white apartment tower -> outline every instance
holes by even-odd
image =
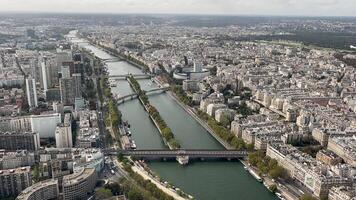
[[[72,136],[72,130],[71,126],[72,118],[71,114],[67,113],[66,115],[65,113],[64,122],[62,123],[57,125],[55,133],[56,145],[57,148],[71,148],[73,147]]]
[[[36,84],[35,79],[31,78],[27,78],[26,81],[26,86],[27,100],[30,107],[31,108],[37,107],[38,105],[37,97]]]

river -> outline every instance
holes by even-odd
[[[176,162],[149,162],[150,168],[164,180],[166,180],[176,186],[200,200],[277,200],[277,197],[266,189],[262,184],[258,182],[244,169],[242,164],[238,161],[194,161],[183,167]],[[173,132],[175,136],[183,148],[190,149],[223,149],[224,147],[219,143],[201,126],[188,114],[166,93],[149,95],[149,100],[158,110]],[[119,108],[123,115],[124,120],[128,120],[131,125],[131,131],[138,149],[162,149],[166,148],[159,133],[142,106],[137,99],[120,104]],[[108,62],[107,64],[110,75],[120,75],[130,73],[140,73],[141,70],[124,61]],[[129,94],[133,92],[128,83],[124,80],[118,82],[118,85],[112,89],[112,93],[123,95]],[[91,50],[98,57],[104,59],[112,58],[113,57],[92,45],[83,43],[79,45]],[[155,88],[158,86],[149,80],[139,80],[141,87],[146,90],[151,88]]]

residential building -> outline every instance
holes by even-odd
[[[31,78],[27,78],[26,81],[26,91],[28,104],[30,108],[38,107],[38,101],[37,97],[36,84],[35,79]]]
[[[66,200],[85,200],[87,199],[93,194],[97,179],[97,174],[94,168],[83,168],[77,172],[74,173],[63,177],[63,199]]]
[[[16,200],[54,200],[59,198],[59,184],[57,179],[50,179],[48,180],[47,180],[36,183],[22,191],[18,197],[17,196]]]
[[[355,187],[345,187],[341,186],[343,187],[332,187],[329,192],[328,199],[329,200],[355,200],[356,198],[356,191]]]
[[[19,194],[26,188],[32,185],[32,178],[31,171],[29,166],[25,167],[18,168],[5,170],[0,170],[0,198],[12,197],[16,197]]]
[[[82,89],[81,78],[81,74],[79,73],[74,73],[73,75],[72,73],[72,77],[74,80],[75,94],[75,98],[82,98]]]
[[[38,133],[28,132],[3,132],[1,133],[0,134],[0,149],[3,149],[11,151],[12,150],[25,150],[34,151],[39,149],[40,147],[40,138]]]
[[[35,156],[33,152],[29,152],[26,150],[21,150],[14,152],[9,152],[2,150],[0,152],[0,169],[10,169],[27,166],[33,166],[35,163]]]
[[[76,92],[75,82],[73,78],[61,78],[59,82],[60,82],[60,88],[61,102],[65,105],[74,105],[75,100],[75,96]]]
[[[337,136],[329,138],[328,146],[327,147],[328,150],[332,151],[339,156],[347,163],[354,167],[356,167],[356,136]]]

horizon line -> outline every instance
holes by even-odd
[[[60,11],[56,12],[50,11],[1,11],[0,9],[0,15],[3,14],[54,14],[69,15],[73,14],[80,15],[89,15],[87,14],[94,15],[160,15],[183,16],[219,16],[252,17],[293,17],[316,18],[356,18],[356,15],[352,16],[353,15],[312,15],[284,14],[241,14],[225,13],[227,14],[219,13],[210,13],[212,14],[204,13],[174,13],[152,12],[143,13],[135,12],[116,12],[118,13],[110,12],[70,12]]]

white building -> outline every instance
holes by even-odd
[[[207,107],[207,114],[211,116],[211,117],[215,117],[215,113],[218,109],[222,109],[227,107],[226,106],[225,104],[217,104],[211,103],[213,104],[209,104]]]
[[[36,84],[35,79],[31,78],[27,78],[26,81],[26,88],[27,100],[30,107],[33,108],[38,106],[37,93],[36,88]]]
[[[73,147],[72,136],[72,132],[71,127],[70,125],[60,124],[59,124],[56,129],[55,135],[56,145],[57,148],[71,148]]]
[[[73,147],[72,136],[72,129],[71,125],[72,119],[71,114],[67,113],[65,116],[64,121],[63,123],[57,125],[55,134],[56,146],[58,148],[71,148]]]
[[[32,132],[38,132],[41,139],[42,138],[55,138],[55,132],[57,125],[57,124],[61,123],[61,114],[59,113],[53,113],[55,114],[50,114],[32,115],[31,118],[31,126]]]

